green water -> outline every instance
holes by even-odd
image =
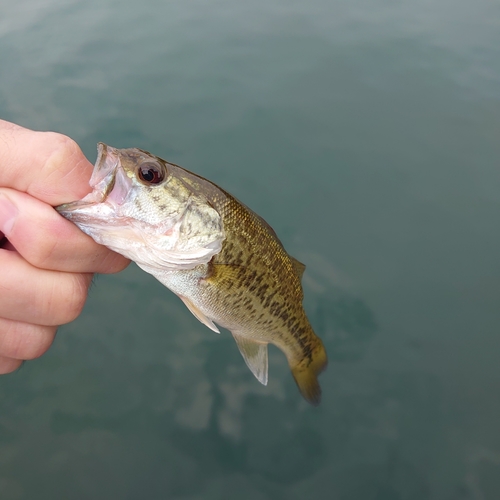
[[[270,385],[262,387],[247,369],[228,331],[217,336],[192,317],[178,298],[133,265],[119,275],[98,277],[81,318],[61,328],[50,352],[0,380],[0,500],[106,499],[391,500],[498,500],[500,496],[500,301],[499,232],[500,186],[500,5],[497,1],[277,0],[188,1],[4,0],[0,5],[0,116],[30,128],[55,130],[74,137],[92,162],[98,140],[119,147],[141,147],[215,181],[269,220],[291,254],[308,264],[304,279],[305,305],[315,330],[325,341],[331,364],[321,378],[324,397],[320,408],[309,407],[300,397],[280,351],[270,349]]]

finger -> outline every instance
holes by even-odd
[[[72,272],[95,273],[114,273],[122,270],[128,265],[129,261],[123,257],[98,244],[91,238],[78,229],[75,225],[62,217],[50,206],[24,193],[18,192],[12,189],[0,188],[0,229],[23,258],[36,267],[45,269]]]
[[[38,132],[32,131],[6,121],[0,120],[0,185],[28,193],[37,198],[53,206],[80,199],[90,192],[89,181],[93,168],[90,162],[86,159],[76,142],[64,135],[52,132]]]
[[[1,375],[13,372],[19,368],[23,363],[23,360],[14,359],[0,356],[0,375]]]
[[[20,360],[28,360],[37,358],[46,352],[53,342],[57,328],[56,326],[42,326],[0,318],[0,355],[4,357],[12,358]]]
[[[3,249],[0,249],[0,317],[12,320],[47,326],[52,326],[64,324],[74,320],[82,311],[93,274],[79,273],[70,273],[46,270],[33,267],[16,252]]]

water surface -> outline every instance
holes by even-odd
[[[248,371],[227,331],[218,337],[189,314],[178,298],[133,265],[120,275],[98,277],[80,319],[60,329],[55,344],[45,356],[0,379],[0,489],[2,499],[189,499],[494,500],[500,498],[500,368],[498,364],[500,315],[499,219],[500,199],[500,8],[496,1],[277,0],[233,1],[4,1],[0,9],[0,116],[30,128],[59,131],[76,139],[92,162],[98,140],[117,147],[141,147],[218,182],[269,221],[291,254],[308,264],[304,280],[306,310],[329,352],[330,366],[322,376],[323,404],[315,410],[301,400],[280,351],[270,349],[270,384],[263,388]]]

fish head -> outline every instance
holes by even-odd
[[[155,269],[166,270],[190,269],[207,262],[220,251],[225,237],[222,218],[206,195],[208,182],[177,166],[137,148],[118,149],[99,143],[96,163],[90,181],[92,192],[80,200],[55,207],[59,213],[74,223],[97,242],[133,260],[142,267],[150,271]],[[210,184],[210,189],[215,189],[214,185]]]

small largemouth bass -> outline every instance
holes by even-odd
[[[99,143],[98,156],[90,182],[93,191],[81,200],[56,207],[59,213],[73,222],[96,241],[132,260],[180,297],[194,316],[212,330],[219,332],[216,324],[230,330],[247,365],[258,380],[266,386],[268,378],[268,343],[272,343],[284,352],[295,380],[304,398],[313,405],[319,404],[322,393],[316,376],[326,367],[327,357],[322,342],[313,332],[302,305],[303,294],[301,279],[305,266],[287,254],[272,228],[260,217],[224,190],[206,179],[139,149],[116,149]]]

